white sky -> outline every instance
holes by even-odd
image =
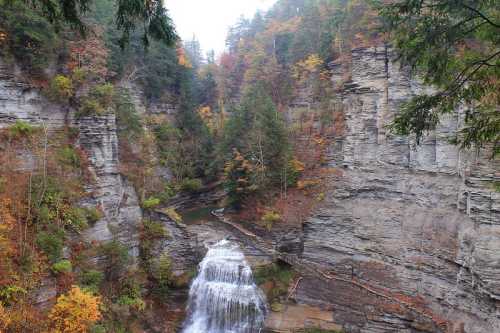
[[[242,13],[246,18],[252,18],[257,10],[268,10],[277,0],[165,0],[164,5],[168,10],[176,26],[178,33],[183,40],[190,40],[194,34],[199,41],[204,53],[214,48],[216,55],[225,49],[225,43],[228,27],[235,23]]]

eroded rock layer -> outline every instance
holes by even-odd
[[[421,146],[415,146],[411,138],[393,136],[385,129],[401,103],[425,89],[392,59],[390,50],[385,47],[353,49],[351,68],[332,62],[334,84],[339,88],[341,78],[351,77],[342,87],[342,101],[346,123],[345,133],[332,144],[330,166],[342,169],[342,176],[332,176],[324,205],[305,224],[303,258],[331,271],[334,275],[356,283],[334,280],[329,285],[307,278],[298,286],[297,301],[331,309],[335,320],[351,332],[412,332],[416,331],[485,332],[500,332],[500,194],[493,189],[493,182],[500,180],[500,160],[491,160],[488,150],[463,152],[449,142],[463,122],[460,111],[444,120],[436,131],[427,137]],[[378,296],[369,289],[389,297]]]

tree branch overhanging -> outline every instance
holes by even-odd
[[[463,7],[477,14],[478,15],[491,25],[499,29],[500,29],[500,24],[498,24],[492,21],[482,13],[478,10],[475,8],[465,4],[462,4]]]

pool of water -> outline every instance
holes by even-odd
[[[210,213],[219,208],[216,206],[208,206],[206,207],[196,208],[183,211],[179,212],[183,219],[183,223],[188,224],[197,224],[205,222],[218,222],[217,218]]]

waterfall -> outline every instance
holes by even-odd
[[[210,247],[205,257],[199,265],[199,272],[190,289],[188,307],[189,316],[185,324],[184,333],[259,333],[266,312],[265,299],[263,293],[254,283],[251,269],[245,259],[238,245],[233,242],[223,240]]]

